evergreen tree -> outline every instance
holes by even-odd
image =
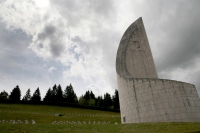
[[[57,89],[57,85],[55,84],[52,89],[52,101],[56,101]]]
[[[32,97],[31,98],[32,101],[41,101],[41,99],[39,87],[38,87],[35,92],[34,92]]]
[[[95,98],[95,106],[99,107],[97,106],[99,106],[98,103],[98,98],[99,97]]]
[[[11,100],[20,100],[21,96],[21,92],[19,86],[17,85],[12,91],[9,97]]]
[[[8,98],[8,94],[5,90],[1,92],[0,95],[0,100],[7,100]]]
[[[90,102],[89,104],[91,97],[89,89],[88,91],[85,91],[87,92],[83,95],[83,99],[85,100],[81,100],[85,102],[81,104],[84,105],[90,105]]]
[[[56,101],[59,102],[63,102],[63,92],[61,87],[60,84],[59,84],[56,91]]]
[[[115,93],[113,97],[113,105],[115,109],[119,109],[120,108],[119,99],[118,90],[115,90]]]
[[[90,93],[90,98],[88,102],[89,106],[95,106],[95,96],[91,90]]]
[[[95,106],[99,107],[103,107],[103,100],[102,96],[98,96],[95,101]]]
[[[84,94],[84,98],[87,102],[90,98],[90,94],[89,90],[85,92],[87,93]]]
[[[112,105],[112,101],[111,97],[109,93],[105,93],[107,94],[104,94],[103,107],[108,108],[110,108]]]
[[[78,103],[77,97],[75,93],[71,84],[70,85],[66,87],[64,94],[64,101],[70,103]]]
[[[99,107],[103,107],[104,100],[103,100],[102,96],[100,96],[99,105]]]
[[[22,100],[23,101],[30,101],[31,99],[31,93],[30,88],[29,88],[26,93]]]
[[[53,93],[51,89],[52,88],[49,88],[45,96],[43,101],[53,101],[52,97]]]
[[[95,99],[95,96],[91,90],[90,95],[90,99]]]

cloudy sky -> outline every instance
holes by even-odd
[[[87,90],[91,90],[97,95],[101,95],[106,92],[113,94],[117,88],[115,62],[117,49],[121,38],[127,27],[139,17],[143,18],[144,23],[159,77],[160,78],[177,80],[194,84],[200,95],[200,16],[199,0],[187,1],[189,0],[170,0],[166,1],[156,0],[149,1],[139,0],[47,0],[0,0],[0,91],[6,90],[8,93],[18,84],[23,96],[29,87],[32,93],[39,87],[43,97],[47,90],[55,84],[61,84],[63,90],[71,82],[78,97]]]

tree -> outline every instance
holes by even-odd
[[[103,107],[104,101],[102,97],[103,96],[100,96],[99,105],[99,107]]]
[[[95,106],[95,96],[92,91],[90,93],[89,89],[87,92],[86,90],[86,93],[79,98],[79,104],[83,105],[94,106]]]
[[[82,105],[89,105],[90,95],[89,89],[88,92],[87,90],[85,94],[84,94],[82,99],[81,98],[82,102]],[[82,100],[83,98],[85,100]],[[84,101],[84,102],[83,103],[83,101]]]
[[[52,101],[56,101],[57,89],[57,85],[55,84],[52,89]]]
[[[90,92],[90,98],[89,102],[88,102],[90,106],[95,106],[95,96],[91,90]]]
[[[68,86],[67,86],[64,92],[64,101],[70,103],[78,103],[78,100],[76,95],[71,84]]]
[[[95,99],[89,99],[87,102],[89,106],[95,106]]]
[[[115,93],[113,97],[113,105],[115,109],[119,109],[120,108],[119,99],[118,90],[115,90]]]
[[[59,102],[63,102],[63,92],[61,87],[60,84],[59,84],[56,91],[56,101]]]
[[[31,98],[32,101],[41,101],[41,99],[39,87],[38,87],[35,92],[34,92],[32,97]]]
[[[31,99],[31,93],[30,88],[29,88],[26,93],[22,100],[23,101],[30,101]]]
[[[105,93],[107,94],[104,94],[103,105],[103,107],[108,108],[110,108],[112,105],[112,101],[111,97],[109,93]]]
[[[53,93],[51,89],[52,88],[49,88],[45,96],[43,101],[53,101],[52,98]]]
[[[95,100],[95,106],[99,107],[103,107],[103,100],[102,96],[98,96]]]
[[[78,103],[81,105],[85,105],[86,101],[83,96],[84,95],[80,96]]]
[[[90,95],[90,99],[95,99],[95,96],[91,90]]]
[[[87,102],[90,98],[90,94],[89,90],[87,91],[86,92],[83,97],[84,97],[84,98]]]
[[[0,100],[7,100],[8,98],[8,94],[5,90],[1,92],[0,95]]]
[[[12,91],[10,94],[9,98],[12,100],[20,100],[21,96],[21,92],[19,86],[17,85]]]

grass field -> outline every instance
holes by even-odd
[[[32,105],[8,104],[0,104],[0,133],[196,133],[200,132],[200,123],[153,123],[131,124],[121,124],[120,120],[119,113],[103,111],[93,110],[74,108],[70,108],[54,106]],[[61,114],[64,116],[59,116],[56,114]]]

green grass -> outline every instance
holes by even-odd
[[[6,121],[15,120],[15,121],[19,120],[23,121],[28,120],[30,123],[33,119],[37,124],[10,124],[8,123],[4,124],[0,123],[0,133],[64,133],[94,133],[152,133],[185,133],[194,132],[200,131],[200,123],[152,123],[130,124],[120,124],[120,120],[119,113],[102,111],[85,109],[74,108],[60,107],[54,106],[32,105],[8,104],[0,104],[0,121],[4,120]],[[65,121],[72,122],[72,121],[76,122],[80,121],[82,124],[51,124],[53,121],[60,122],[60,121],[67,122]],[[93,124],[94,120],[96,122],[110,122],[110,124]],[[61,117],[53,115],[56,113],[65,114]],[[84,124],[83,125],[84,120],[87,124]],[[88,123],[90,120],[91,124]],[[117,122],[119,124],[114,124]]]

